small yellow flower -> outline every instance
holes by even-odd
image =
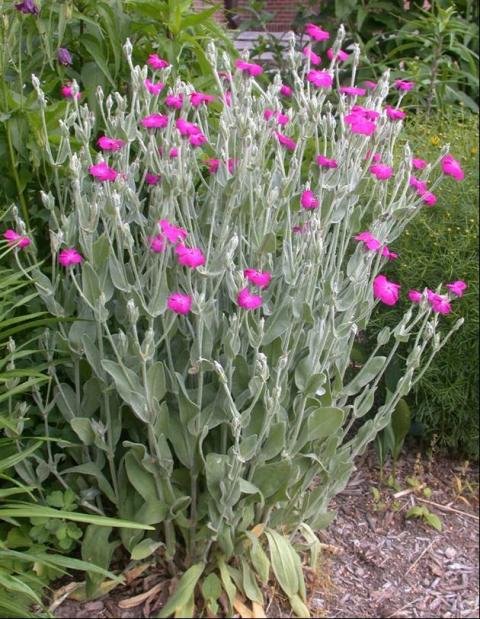
[[[472,147],[470,150],[471,155],[475,156],[478,152],[478,148],[476,147]]]
[[[437,135],[436,135],[432,137],[431,140],[432,145],[435,146],[439,145],[440,141],[440,137]]]

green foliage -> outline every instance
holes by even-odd
[[[418,518],[422,520],[427,524],[441,533],[443,527],[441,519],[437,515],[433,513],[425,506],[421,506],[415,505],[409,509],[405,515],[406,519],[413,518]]]
[[[478,121],[476,116],[461,117],[453,114],[448,120],[437,118],[432,122],[420,116],[408,119],[406,135],[416,156],[432,161],[439,157],[439,143],[449,142],[451,150],[464,166],[466,177],[462,184],[450,179],[438,194],[439,200],[435,207],[424,209],[414,223],[410,224],[395,246],[400,258],[389,265],[388,272],[394,281],[400,281],[405,290],[411,288],[434,287],[437,281],[449,282],[461,278],[470,286],[445,322],[453,322],[460,313],[465,317],[465,324],[455,341],[447,343],[408,398],[414,422],[412,430],[423,436],[427,445],[433,441],[440,447],[478,459],[479,413],[479,384],[478,233]],[[405,308],[401,305],[388,313],[379,314],[369,326],[372,341],[378,329],[392,325]]]
[[[150,53],[158,53],[201,88],[212,83],[213,78],[204,50],[206,40],[213,37],[230,52],[234,51],[229,39],[212,17],[217,8],[213,7],[198,13],[193,10],[191,1],[173,2],[165,0],[84,0],[80,2],[44,0],[38,16],[24,15],[15,9],[13,1],[0,3],[0,166],[1,181],[0,196],[3,200],[19,202],[25,222],[33,218],[32,224],[44,226],[46,216],[37,208],[39,188],[45,190],[59,181],[58,169],[52,168],[50,149],[55,150],[59,142],[59,123],[68,105],[59,92],[62,85],[75,80],[92,108],[97,109],[95,93],[98,86],[107,94],[114,91],[125,92],[130,71],[120,47],[128,35],[133,42],[135,62],[144,63]],[[50,104],[43,128],[38,99],[31,83],[32,73],[38,76]],[[72,66],[62,66],[57,59],[58,48],[66,48],[72,53]],[[104,128],[100,117],[95,131]]]

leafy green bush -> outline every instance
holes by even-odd
[[[352,110],[354,100],[331,88],[343,70],[334,60],[327,74],[312,73],[304,57],[289,49],[290,81],[295,85],[287,115],[279,75],[269,83],[254,79],[263,69],[240,59],[233,70],[228,57],[209,50],[218,90],[215,102],[197,108],[188,103],[193,86],[177,79],[176,94],[185,97],[181,111],[167,109],[143,87],[149,68],[132,65],[130,41],[124,46],[132,71],[130,97],[98,98],[109,132],[95,153],[94,119],[86,107],[72,106],[63,120],[57,167],[67,164],[70,175],[41,199],[50,216],[51,263],[29,273],[49,313],[74,319],[51,334],[48,351],[55,350],[68,358],[61,367],[49,363],[55,403],[63,420],[62,437],[69,437],[60,459],[50,458],[29,473],[34,483],[46,468],[84,500],[96,499],[99,510],[156,527],[151,533],[123,528],[120,539],[134,561],[159,553],[186,573],[160,616],[194,614],[195,588],[200,579],[205,605],[213,609],[223,588],[231,608],[237,590],[258,605],[264,600],[259,582],[268,582],[272,572],[298,616],[309,616],[299,551],[309,546],[315,556],[319,545],[312,529],[327,526],[335,516],[329,509],[330,499],[345,487],[359,455],[388,422],[395,406],[462,321],[458,320],[444,336],[440,314],[425,300],[409,307],[394,329],[381,329],[373,352],[358,372],[349,363],[357,331],[365,329],[381,298],[387,306],[398,301],[398,286],[379,275],[388,262],[384,251],[422,207],[423,197],[410,188],[411,153],[407,147],[400,163],[392,160],[401,126],[394,108],[384,107],[390,79],[385,73],[377,90],[364,97],[369,110]],[[397,383],[369,420],[379,382],[402,341],[416,340]],[[118,543],[107,531],[89,527],[82,541],[82,555],[106,570]],[[381,240],[371,251],[354,236],[368,228]],[[444,178],[438,165],[425,173],[438,185]],[[36,249],[17,250],[19,269]],[[374,167],[372,146],[385,163]],[[333,48],[338,51],[345,33],[341,28]],[[88,590],[94,596],[99,584],[91,577]],[[41,102],[44,97],[37,79],[33,81]]]
[[[443,186],[437,205],[432,208],[425,208],[416,220],[410,224],[395,246],[400,258],[389,266],[389,273],[408,287],[432,287],[441,277],[445,281],[463,279],[469,286],[463,298],[461,312],[465,319],[465,324],[455,341],[448,343],[432,364],[409,398],[415,424],[413,430],[423,435],[428,443],[436,440],[439,446],[478,459],[479,409],[479,356],[478,215],[478,117],[471,115],[464,117],[453,115],[449,119],[413,117],[407,121],[405,136],[410,142],[417,156],[433,162],[438,156],[441,143],[449,143],[452,151],[462,160],[466,175],[463,183],[456,183],[453,179]],[[372,337],[380,327],[394,324],[404,309],[401,305],[388,314],[378,315],[370,324]],[[459,313],[455,307],[453,313],[446,317],[446,322],[453,322]]]

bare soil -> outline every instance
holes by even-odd
[[[436,456],[422,460],[413,452],[403,456],[396,469],[396,484],[388,483],[389,471],[385,471],[386,481],[380,482],[378,466],[373,452],[367,452],[345,491],[337,496],[332,507],[338,511],[338,517],[328,529],[318,532],[323,548],[319,569],[316,573],[304,567],[308,588],[308,603],[312,617],[381,617],[448,618],[479,617],[479,566],[478,471],[462,462]],[[177,583],[168,578],[161,565],[147,565],[143,572],[138,568],[125,572],[128,585],[115,588],[98,600],[82,602],[67,598],[69,589],[75,597],[76,583],[68,583],[53,593],[50,605],[57,618],[147,618],[156,616]],[[277,587],[272,584],[272,589],[264,590],[266,601],[265,612],[268,617],[292,617]],[[442,530],[438,531],[419,518],[405,518],[412,506],[425,507],[440,518]],[[246,609],[236,617],[258,617],[245,600]]]

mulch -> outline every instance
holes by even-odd
[[[403,456],[397,466],[395,484],[387,482],[391,471],[385,471],[386,482],[380,483],[378,466],[374,452],[368,451],[346,489],[334,499],[332,508],[337,510],[337,518],[329,528],[318,533],[323,549],[318,572],[314,574],[306,568],[309,607],[313,617],[381,617],[448,618],[479,617],[479,570],[478,469],[460,461],[437,456],[426,458],[411,452]],[[57,618],[132,618],[155,617],[174,587],[161,566],[151,566],[142,573],[130,572],[128,586],[118,587],[98,600],[81,602],[56,595],[57,603],[54,613]],[[277,588],[264,590],[267,602],[265,609],[268,617],[292,617]],[[415,505],[426,508],[441,519],[442,531],[437,531],[419,518],[406,518],[407,511]]]

